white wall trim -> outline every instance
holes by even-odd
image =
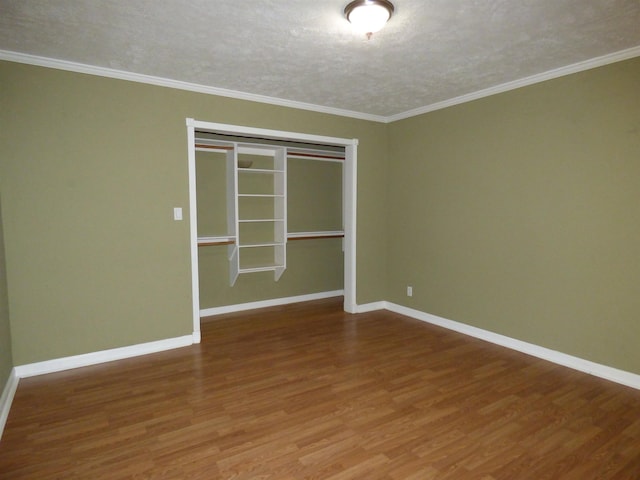
[[[640,375],[614,368],[560,352],[485,330],[462,323],[450,320],[410,308],[389,302],[383,302],[387,310],[407,316],[454,331],[477,338],[555,363],[573,369],[640,390]]]
[[[297,101],[249,93],[159,77],[68,61],[4,50],[0,50],[0,59],[13,62],[105,77],[189,91],[194,92],[286,107],[371,121],[385,123],[387,117],[342,109]]]
[[[305,133],[261,128],[196,120],[192,118],[186,118],[186,125],[198,130],[204,130],[216,133],[241,136],[246,136],[276,140],[304,142],[328,145],[342,146],[346,147],[359,144],[356,139],[352,139]]]
[[[198,267],[199,263],[198,259],[197,224],[197,210],[196,183],[195,132],[195,128],[187,118],[187,148],[189,203],[189,221],[190,243],[191,275],[192,307],[191,315],[192,313],[193,333],[194,343],[200,343],[201,337],[199,311],[199,280]]]
[[[640,56],[640,46],[636,46],[631,48],[598,57],[538,74],[502,84],[418,108],[402,112],[398,114],[385,117],[385,122],[389,123],[441,109],[512,90],[549,80],[603,66],[617,62]]]
[[[336,297],[344,295],[344,290],[331,291],[287,297],[245,303],[225,306],[208,308],[200,310],[200,317],[206,317],[210,316],[256,309],[283,305],[316,300]]]
[[[296,101],[197,84],[170,79],[68,61],[4,50],[0,50],[0,59],[20,63],[117,79],[231,98],[347,117],[382,123],[389,123],[460,104],[560,77],[640,56],[640,45],[538,74],[498,85],[389,116],[377,115]]]
[[[18,385],[19,379],[15,372],[15,368],[13,368],[10,373],[9,377],[0,397],[0,439],[1,439],[11,406]]]
[[[193,335],[185,335],[185,336],[166,339],[129,346],[94,352],[17,366],[14,369],[18,378],[23,378],[66,370],[124,359],[173,349],[192,345],[194,340]]]
[[[302,133],[200,121],[190,118],[186,118],[190,151],[188,165],[190,179],[195,179],[195,159],[194,146],[191,142],[194,136],[195,129],[218,133],[238,134],[280,140],[310,142],[320,144],[345,146],[345,160],[343,166],[343,198],[344,262],[344,310],[352,314],[356,304],[356,294],[357,280],[356,271],[357,187],[357,152],[358,140]],[[189,187],[189,196],[191,208],[190,221],[192,288],[192,296],[194,316],[194,330],[198,329],[196,325],[199,308],[199,298],[196,291],[199,284],[198,274],[197,231],[196,199],[197,195],[195,181],[190,180]]]
[[[382,310],[387,309],[387,302],[383,301],[379,301],[377,302],[373,302],[365,304],[359,304],[356,308],[354,313],[365,313],[373,311]]]
[[[357,186],[358,139],[353,139],[351,145],[345,145],[345,162],[342,169],[343,183],[343,221],[344,239],[343,243],[344,259],[344,310],[349,313],[354,313],[357,303]]]

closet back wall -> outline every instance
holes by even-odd
[[[0,174],[9,294],[9,306],[14,364],[19,365],[191,334],[192,328],[186,117],[222,123],[347,138],[358,138],[358,301],[364,303],[384,299],[386,237],[378,219],[386,216],[386,125],[373,122],[186,91],[3,61],[0,67]],[[185,221],[173,221],[173,207],[183,207]]]

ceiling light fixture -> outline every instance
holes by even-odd
[[[394,6],[389,0],[354,0],[345,7],[344,12],[347,19],[353,26],[357,30],[366,34],[368,39],[374,33],[382,29],[386,23],[391,17],[394,11]]]

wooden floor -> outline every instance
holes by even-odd
[[[117,362],[21,380],[0,446],[0,479],[60,479],[282,479],[442,479],[473,480],[524,479],[640,479],[640,392],[388,312],[344,315],[339,302],[333,299],[220,317],[203,324],[203,344]]]

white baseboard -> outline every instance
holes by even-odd
[[[204,317],[223,314],[276,306],[322,299],[330,298],[344,295],[344,290],[331,291],[288,297],[231,305],[219,307],[214,307],[200,310],[200,318]]]
[[[13,399],[18,385],[19,379],[16,374],[14,367],[10,373],[9,377],[0,397],[0,440],[6,423]]]
[[[383,302],[387,310],[407,316],[454,331],[477,338],[552,362],[576,370],[602,378],[640,390],[640,375],[614,368],[543,347],[458,322],[450,320],[389,302]]]
[[[364,313],[379,310],[387,309],[387,302],[383,301],[379,301],[377,302],[373,302],[365,304],[361,304],[356,306],[356,313]]]
[[[191,345],[194,343],[194,335],[185,335],[187,336],[178,337],[129,346],[66,357],[51,360],[18,366],[14,368],[17,378],[23,378],[45,374],[97,364],[143,355],[150,354]]]

